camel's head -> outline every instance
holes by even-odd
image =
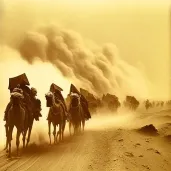
[[[47,105],[45,106],[50,107],[53,105],[54,95],[50,90],[46,95],[45,93],[46,102],[47,100]]]
[[[80,95],[79,95],[76,93],[71,93],[70,96],[71,103],[73,107],[78,106],[80,103]]]
[[[33,87],[31,88],[31,92],[33,96],[37,96],[37,89]]]
[[[14,105],[15,104],[19,104],[20,103],[23,98],[24,100],[24,98],[23,94],[22,94],[18,92],[15,91],[11,93],[11,99]]]

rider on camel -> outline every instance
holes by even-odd
[[[50,93],[51,91],[54,95],[56,104],[57,103],[60,103],[64,111],[65,116],[68,121],[70,117],[68,113],[66,104],[61,92],[62,90],[62,89],[53,83],[52,84],[50,88]],[[47,120],[49,120],[49,116],[48,114]]]
[[[4,113],[4,119],[2,120],[7,121],[7,116],[8,112],[12,105],[12,97],[10,97],[10,101],[7,106]],[[23,92],[21,88],[20,89],[20,85],[16,85],[18,86],[12,90],[10,90],[11,94],[11,95],[15,93],[20,93],[18,94],[23,95]],[[21,105],[24,109],[24,105],[21,101]]]
[[[40,112],[42,110],[41,107],[41,101],[40,100],[36,98],[37,94],[37,90],[36,89],[32,87],[31,90],[30,94],[30,98],[32,103],[33,114],[36,121],[39,121],[39,117],[43,117],[42,116]]]
[[[78,95],[80,98],[80,102],[83,109],[84,115],[85,115],[85,119],[87,120],[91,118],[91,115],[89,111],[88,104],[87,100],[86,99],[77,89],[73,84],[71,84],[70,89],[70,96],[72,93],[76,94],[74,93],[78,94]]]
[[[24,109],[28,112],[28,114],[32,115],[36,115],[35,114],[36,111],[36,114],[39,114],[35,116],[37,116],[35,119],[38,120],[38,118],[37,117],[39,117],[43,116],[40,114],[41,108],[40,106],[41,104],[40,100],[36,99],[35,97],[37,94],[37,90],[35,88],[32,88],[30,91],[29,87],[25,86],[22,86],[18,84],[17,87],[12,90],[9,91],[12,92],[16,92],[21,93],[24,97],[24,98],[21,104]],[[7,115],[9,110],[12,105],[12,102],[10,97],[10,102],[8,104],[4,113],[5,113],[4,117],[4,121],[8,120],[7,119]],[[35,103],[40,103],[38,104],[35,108]],[[35,110],[34,112],[33,109]],[[36,90],[36,92],[34,91]]]

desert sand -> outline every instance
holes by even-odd
[[[55,170],[62,171],[91,171],[89,170],[108,171],[112,170],[119,171],[144,171],[148,170],[155,171],[170,171],[171,167],[171,152],[170,148],[171,142],[171,110],[154,111],[143,113],[138,112],[132,113],[133,112],[120,111],[116,114],[94,115],[92,119],[87,122],[85,132],[80,135],[70,137],[68,134],[68,124],[66,127],[65,142],[50,146],[48,143],[48,134],[37,129],[37,133],[33,132],[32,138],[32,142],[28,148],[24,151],[21,150],[20,158],[15,158],[15,149],[11,160],[6,158],[5,151],[0,152],[0,170],[5,171],[17,171],[21,170],[24,171],[28,170],[37,171],[41,171],[46,170],[51,171]],[[15,147],[15,142],[13,146]]]

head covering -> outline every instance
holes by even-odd
[[[8,89],[11,90],[15,88],[15,86],[16,88],[18,84],[23,85],[21,86],[30,85],[27,77],[25,73],[22,74],[12,78],[9,78],[9,84]]]
[[[22,89],[24,93],[26,93],[30,95],[31,91],[29,87],[24,85],[25,86],[21,85],[21,89]]]
[[[37,94],[37,89],[33,87],[31,89],[31,93],[36,96]]]
[[[50,87],[50,91],[53,92],[57,92],[55,91],[60,92],[64,90],[55,84],[53,82]]]
[[[70,96],[76,96],[74,97],[80,98],[80,95],[77,93],[75,93],[71,92]]]
[[[13,89],[13,91],[9,94],[11,94],[11,98],[14,97],[16,97],[22,99],[24,98],[22,89],[20,88],[18,88],[18,85],[17,87]]]
[[[70,89],[70,95],[72,93],[76,93],[80,95],[80,93],[77,89],[73,84],[71,84]]]

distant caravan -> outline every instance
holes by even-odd
[[[119,99],[117,96],[109,94],[105,94],[107,95],[103,95],[102,100],[102,102],[104,105],[105,106],[111,111],[113,112],[117,112],[118,108],[121,106],[121,102],[120,104]]]
[[[126,98],[124,102],[124,106],[129,109],[134,111],[138,108],[140,103],[139,102],[134,96],[126,96]]]
[[[148,98],[145,102],[144,100],[144,104],[145,108],[147,111],[152,108],[162,108],[166,105],[167,106],[169,106],[169,101],[166,102],[166,103],[163,101],[150,101]]]
[[[101,103],[100,99],[99,99],[92,94],[86,90],[82,88],[80,88],[80,92],[82,96],[83,95],[87,101],[88,103],[88,107],[90,111],[92,114],[96,114],[98,109],[100,106],[100,101]]]

